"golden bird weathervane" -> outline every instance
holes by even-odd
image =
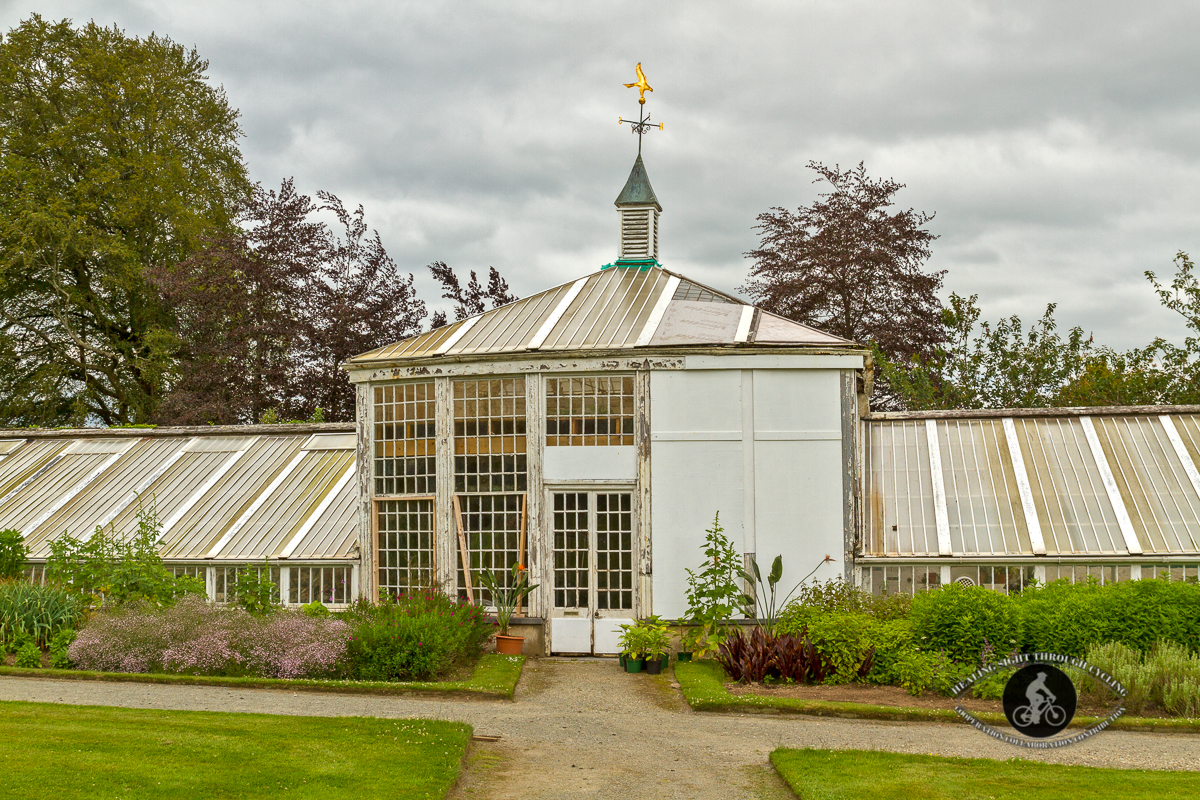
[[[654,127],[662,131],[664,127],[662,123],[656,124],[650,124],[650,115],[645,113],[645,92],[653,90],[647,80],[639,62],[636,66],[636,74],[637,80],[633,83],[622,84],[627,88],[637,88],[639,92],[639,120],[625,120],[619,116],[619,124],[631,124],[631,132],[639,136],[638,152],[640,157],[642,136]]]

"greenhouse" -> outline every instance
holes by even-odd
[[[915,591],[953,582],[1018,592],[1028,581],[1095,580],[1101,583],[1149,577],[1197,581],[1200,562],[1200,417],[1192,407],[1048,409],[874,414],[864,420],[864,526],[855,573],[862,586],[876,592]]]
[[[283,603],[297,605],[319,600],[329,605],[343,605],[356,598],[358,542],[355,529],[354,436],[350,426],[324,424],[203,428],[48,431],[11,431],[0,442],[0,528],[21,530],[30,551],[30,577],[42,581],[50,542],[61,535],[87,540],[99,525],[127,535],[138,526],[138,514],[153,507],[160,524],[160,553],[173,572],[205,579],[210,599],[222,603],[235,570],[250,565],[270,570]]]

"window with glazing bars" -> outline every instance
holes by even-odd
[[[427,495],[435,493],[435,402],[433,381],[374,387],[374,449],[375,491],[377,495]]]
[[[234,602],[236,598],[236,583],[237,573],[242,570],[252,570],[259,579],[263,578],[264,567],[260,565],[248,564],[243,565],[221,566],[215,567],[215,586],[214,601],[218,603]],[[273,585],[271,597],[272,602],[280,603],[280,567],[270,567],[268,575]]]
[[[197,579],[203,582],[206,578],[207,567],[204,565],[172,565],[169,567],[174,577],[188,577]]]
[[[492,571],[502,586],[511,584],[512,566],[519,561],[520,535],[524,501],[523,494],[488,494],[484,495],[462,495],[458,497],[472,575],[472,585],[475,591],[475,601],[487,605],[491,604],[491,595],[479,586],[479,577],[483,572]],[[458,583],[460,596],[467,597],[461,557],[458,561]]]
[[[597,493],[596,498],[596,591],[597,609],[633,609],[633,586],[632,495],[628,493]]]
[[[397,595],[408,591],[432,586],[434,579],[434,502],[432,498],[377,500],[377,548],[379,587],[380,597]],[[292,582],[292,592],[298,585]]]
[[[350,602],[350,587],[352,576],[352,568],[343,566],[333,567],[300,566],[289,568],[289,604],[307,604],[317,600],[326,605],[342,605]]]
[[[547,446],[585,446],[634,445],[634,378],[628,375],[603,376],[589,377],[551,377],[546,379],[546,404]]]
[[[590,579],[590,541],[589,496],[587,492],[554,493],[552,519],[554,572],[554,607],[590,609],[589,597]]]
[[[453,382],[455,489],[459,493],[525,492],[527,487],[525,382],[523,377],[480,380],[463,380]]]

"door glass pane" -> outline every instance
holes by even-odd
[[[632,495],[628,493],[597,493],[596,498],[596,568],[597,610],[633,610],[633,578]]]
[[[556,608],[588,608],[589,572],[588,493],[558,493],[553,495],[554,587],[554,604]]]

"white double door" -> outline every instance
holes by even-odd
[[[634,620],[636,604],[636,538],[633,489],[600,489],[554,490],[549,492],[549,533],[552,546],[552,578],[550,626],[551,652],[565,654],[614,654],[619,652],[620,625]]]

